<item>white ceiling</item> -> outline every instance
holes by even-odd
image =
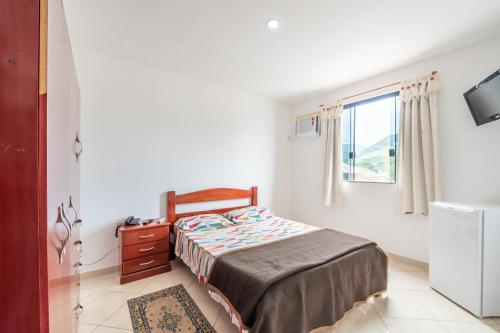
[[[292,103],[317,94],[480,40],[488,38],[500,32],[500,0],[455,1],[451,0],[235,0],[64,0],[73,44],[77,46],[99,50],[130,61],[156,66],[177,74],[239,88],[283,102]],[[269,30],[264,23],[271,17],[278,17],[282,23],[278,30]]]

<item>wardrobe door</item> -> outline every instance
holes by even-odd
[[[81,246],[79,232],[80,223],[79,200],[79,156],[74,152],[80,152],[81,146],[75,141],[78,134],[79,124],[79,90],[63,5],[61,0],[49,0],[48,4],[47,73],[47,107],[46,111],[47,141],[47,201],[48,255],[49,316],[50,332],[76,332],[78,328],[78,315],[82,310],[79,304],[79,288],[80,252]]]

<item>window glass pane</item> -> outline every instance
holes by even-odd
[[[390,150],[395,148],[396,137],[395,136],[395,109],[396,105],[394,96],[365,103],[361,103],[355,107],[355,136],[354,140],[355,150],[354,180],[358,181],[377,182],[393,182],[395,174],[395,152]]]
[[[342,147],[343,169],[343,180],[352,180],[352,171],[351,166],[350,152],[353,151],[351,147],[352,134],[351,111],[351,107],[343,110],[341,122],[342,128],[341,132],[342,138]]]

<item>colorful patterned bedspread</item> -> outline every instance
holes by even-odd
[[[219,229],[200,231],[187,231],[178,230],[175,249],[176,255],[184,261],[198,278],[201,283],[205,284],[208,280],[211,269],[217,257],[229,252],[273,242],[318,230],[319,228],[301,223],[277,217],[268,220],[254,223],[240,224]]]

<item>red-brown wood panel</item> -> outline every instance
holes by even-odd
[[[126,246],[155,241],[163,239],[168,239],[168,227],[165,225],[157,227],[135,229],[129,228],[122,232],[122,240],[123,246]]]
[[[2,332],[47,332],[46,320],[42,315],[44,301],[40,277],[44,269],[43,258],[40,251],[44,245],[40,244],[38,187],[39,181],[38,159],[39,135],[38,103],[39,95],[38,59],[39,51],[39,3],[35,0],[1,0],[0,5],[0,194],[0,268],[0,320]]]
[[[250,190],[227,188],[214,188],[177,195],[175,191],[167,191],[167,222],[172,224],[179,218],[211,213],[216,214],[221,214],[228,211],[241,208],[247,207],[250,205],[212,209],[200,211],[194,211],[177,214],[176,211],[176,206],[180,204],[194,203],[214,201],[218,201],[248,198],[250,199],[250,204],[256,206],[258,203],[258,187],[254,186]]]
[[[183,204],[203,202],[214,201],[228,200],[237,199],[250,198],[252,194],[250,190],[227,188],[214,188],[178,195],[176,197],[176,204]]]
[[[40,289],[40,296],[41,310],[40,317],[42,329],[41,332],[48,332],[49,322],[48,290],[45,286],[48,286],[47,243],[47,162],[47,128],[46,124],[47,116],[47,93],[42,93],[39,97],[39,150],[38,173],[39,177],[38,190],[39,214],[38,218],[39,222],[38,226],[39,230],[39,240],[40,270],[39,274],[40,278],[40,286],[44,286]]]
[[[125,246],[122,249],[122,256],[123,260],[133,259],[142,257],[163,252],[167,252],[169,250],[167,238],[162,240],[135,245]]]
[[[176,219],[174,220],[177,220],[181,218],[204,214],[218,214],[220,215],[224,213],[232,210],[244,208],[249,207],[249,205],[244,205],[242,206],[237,206],[225,208],[212,209],[208,210],[200,211],[195,211],[183,213],[176,214]]]
[[[122,272],[125,275],[151,268],[163,265],[166,265],[169,261],[169,257],[168,252],[163,252],[165,253],[161,253],[144,257],[139,258],[137,259],[127,260],[123,262]]]

